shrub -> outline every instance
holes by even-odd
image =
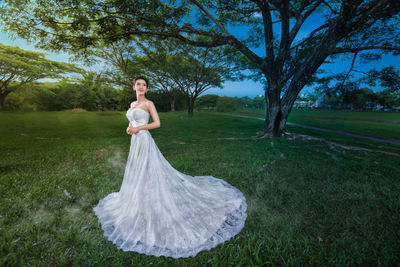
[[[236,111],[238,108],[238,104],[235,98],[229,97],[219,97],[219,98],[216,105],[216,111],[221,112],[229,112]]]
[[[12,92],[8,94],[5,100],[4,107],[4,109],[11,110],[16,110],[21,108],[23,104],[24,99],[25,98],[21,96],[14,92]]]
[[[198,97],[195,102],[195,108],[199,109],[197,110],[206,109],[215,109],[217,102],[220,97],[218,95],[210,94],[208,95],[206,95]]]

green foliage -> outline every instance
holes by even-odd
[[[154,102],[157,110],[161,112],[171,111],[171,107],[169,99],[167,94],[163,91],[158,90],[158,91],[149,90],[146,94],[147,98]],[[130,107],[130,103],[136,100],[136,96],[132,91],[128,90],[120,90],[120,110],[124,110]],[[175,110],[183,110],[186,106],[186,101],[185,97],[182,93],[178,93],[175,99]]]
[[[376,96],[378,103],[387,109],[391,109],[395,108],[399,109],[400,105],[400,91],[395,92],[391,92],[391,90],[389,89],[385,89],[387,90],[380,91],[376,93]]]
[[[137,44],[146,56],[140,57],[136,57],[136,62],[142,64],[143,68],[155,83],[156,88],[170,94],[170,99],[172,99],[175,90],[179,90],[186,98],[189,114],[193,113],[193,105],[199,95],[213,87],[222,87],[223,82],[227,80],[236,80],[241,78],[238,72],[232,65],[228,56],[220,49],[207,47],[207,48],[196,47],[173,40],[146,40],[140,39]]]
[[[108,86],[104,86],[99,88],[98,88],[96,92],[97,100],[97,110],[113,110],[117,108],[119,103],[119,94],[118,90],[117,90],[112,87]]]
[[[44,78],[62,78],[64,74],[82,71],[73,64],[64,63],[46,59],[44,53],[24,50],[17,47],[9,46],[0,43],[0,109],[3,105],[8,94],[13,91],[26,84],[31,83],[36,80]],[[15,101],[15,95],[12,101]]]
[[[317,91],[324,96],[322,104],[331,108],[344,108],[366,110],[378,109],[382,108],[389,109],[393,109],[400,106],[400,99],[399,95],[400,89],[400,71],[395,70],[393,66],[385,67],[380,70],[373,69],[363,74],[366,75],[355,79],[352,74],[346,75],[345,73],[341,73],[329,76],[325,76],[317,80],[318,85]],[[378,86],[382,88],[380,91],[375,92],[371,89],[363,86],[371,86],[376,87]]]
[[[18,47],[10,46],[0,43],[0,74],[2,78],[1,81],[5,82],[10,76],[12,81],[31,81],[43,78],[61,78],[63,74],[74,72],[80,73],[81,69],[72,64],[50,60],[45,58],[45,53],[33,51],[25,50]]]
[[[381,91],[375,92],[371,89],[367,88],[357,89],[359,88],[352,88],[352,89],[339,92],[332,92],[329,94],[325,94],[322,99],[321,106],[329,108],[344,109],[369,110],[394,109],[400,107],[400,92],[391,92],[390,88]]]
[[[41,110],[61,110],[77,108],[81,108],[87,110],[114,110],[118,108],[119,101],[118,96],[118,90],[107,86],[103,86],[99,85],[90,87],[86,84],[76,83],[72,83],[65,81],[61,82],[55,83],[50,86],[37,86],[36,93],[38,109]]]
[[[130,108],[130,103],[131,103],[136,100],[136,98],[134,94],[132,89],[128,90],[129,89],[121,89],[123,90],[119,90],[119,110],[125,110],[129,108]]]
[[[107,70],[105,73],[105,82],[115,84],[124,88],[131,88],[133,78],[137,76],[146,76],[149,80],[149,88],[153,99],[159,109],[163,111],[171,110],[171,106],[175,106],[176,111],[186,107],[197,98],[198,95],[211,87],[221,87],[223,82],[227,79],[235,80],[234,71],[229,65],[230,61],[224,53],[224,52],[217,49],[193,47],[173,40],[160,40],[144,38],[133,38],[132,42],[123,41],[121,40],[111,45],[91,50],[93,55],[101,58],[107,61]],[[120,96],[121,101],[127,104],[132,102],[132,96],[125,97],[125,91]],[[184,105],[182,97],[186,98]]]
[[[159,91],[148,91],[146,94],[148,99],[152,100],[155,103],[157,110],[162,112],[171,111],[171,104],[169,99],[168,96],[165,91],[157,90]],[[183,93],[179,92],[175,97],[175,109],[176,111],[180,110],[184,110],[186,107],[186,98]]]
[[[171,108],[169,100],[163,92],[159,91],[153,92],[155,91],[148,91],[146,94],[148,99],[150,99],[155,103],[157,110],[163,112],[170,111]]]
[[[135,77],[140,76],[147,76],[146,66],[136,59],[138,54],[137,48],[130,42],[125,40],[121,40],[112,44],[103,44],[98,47],[92,49],[90,53],[86,57],[90,60],[95,60],[102,59],[106,64],[103,72],[104,82],[123,88],[132,88],[132,82]]]
[[[226,97],[226,96],[224,97],[219,97],[217,102],[216,105],[216,111],[221,112],[228,112],[235,111],[237,110],[239,106],[235,98],[231,97]]]
[[[325,108],[331,109],[337,107],[338,103],[340,103],[341,100],[339,96],[335,94],[324,94],[321,101],[321,105],[324,109]]]
[[[253,107],[259,109],[265,109],[266,105],[265,99],[265,95],[259,95],[253,98],[255,99],[252,100],[253,104]]]
[[[10,92],[7,97],[4,105],[4,109],[9,110],[17,110],[21,108],[23,104],[24,98],[18,94],[14,93],[16,92]]]
[[[70,81],[65,80],[61,82],[51,83],[36,83],[28,88],[23,88],[15,94],[11,95],[12,99],[24,99],[26,95],[30,99],[30,103],[15,105],[15,109],[19,109],[23,108],[29,110],[39,110],[43,111],[60,110],[79,108],[91,111],[100,110],[98,111],[113,110],[125,110],[130,107],[130,103],[136,100],[133,90],[119,90],[109,86],[98,83],[91,84],[83,80],[73,83]],[[148,91],[147,97],[154,102],[158,110],[163,111],[170,111],[171,107],[167,95],[161,91]],[[176,110],[180,110],[184,109],[186,104],[185,98],[181,93],[176,97],[175,106]],[[13,100],[13,103],[17,100]]]
[[[55,87],[50,89],[46,88],[38,88],[37,92],[37,96],[38,110],[61,110],[65,108],[60,106],[60,104],[56,102],[59,98],[57,95],[58,91]]]
[[[197,98],[195,103],[195,107],[200,110],[203,109],[213,109],[216,107],[218,99],[221,98],[217,95],[213,94],[206,94],[208,95],[204,95]]]
[[[249,109],[253,108],[257,110],[261,109],[265,109],[265,96],[261,95],[258,95],[253,98],[247,97],[249,96],[239,97],[227,97],[232,104],[234,102],[230,99],[234,99],[237,104],[233,104],[235,107],[235,109],[229,108],[231,111],[236,110],[239,108],[242,109]],[[209,94],[211,95],[206,95],[198,97],[195,104],[196,108],[200,110],[204,110],[215,109],[217,105],[218,101],[221,97],[217,95],[215,95]]]
[[[237,98],[237,101],[240,108],[249,108],[253,107],[253,102],[251,98],[247,96],[245,96],[243,97]]]

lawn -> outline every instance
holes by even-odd
[[[395,138],[400,139],[400,112],[367,112],[357,111],[335,110],[323,110],[317,109],[313,110],[309,109],[293,109],[289,116],[288,121],[289,122],[335,130],[347,131],[353,133],[387,139]],[[247,115],[256,117],[265,118],[265,111],[254,109],[242,109],[235,113],[244,113]]]
[[[119,190],[129,149],[130,136],[125,133],[127,122],[124,112],[60,112],[0,112],[1,227],[1,264],[13,266],[31,265],[38,266],[92,266],[163,265],[217,265],[244,266],[259,265],[396,265],[400,260],[400,201],[399,190],[400,152],[385,146],[378,147],[363,140],[294,127],[290,131],[312,135],[316,134],[346,145],[353,140],[359,147],[368,147],[371,151],[353,150],[330,146],[323,141],[280,138],[270,139],[256,139],[250,138],[263,127],[263,121],[246,118],[219,116],[212,112],[195,112],[194,118],[188,118],[185,112],[160,113],[161,127],[150,131],[161,152],[174,168],[191,175],[210,175],[223,179],[241,190],[247,199],[248,215],[245,226],[239,235],[209,251],[203,251],[194,258],[176,259],[143,255],[135,252],[123,252],[105,238],[92,208],[108,194]],[[383,127],[379,131],[390,136],[393,130]]]

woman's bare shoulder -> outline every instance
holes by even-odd
[[[154,106],[154,105],[153,101],[149,100],[146,100],[145,104],[144,102],[144,106],[148,108],[150,110],[151,107]]]
[[[149,107],[150,106],[154,105],[153,101],[149,100],[148,99],[146,103]]]

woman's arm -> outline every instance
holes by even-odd
[[[139,130],[137,131],[142,130],[158,128],[162,125],[160,125],[160,120],[155,106],[153,102],[151,101],[150,100],[147,104],[147,108],[148,107],[153,120],[153,122],[149,124],[141,125],[133,128],[137,128]]]

